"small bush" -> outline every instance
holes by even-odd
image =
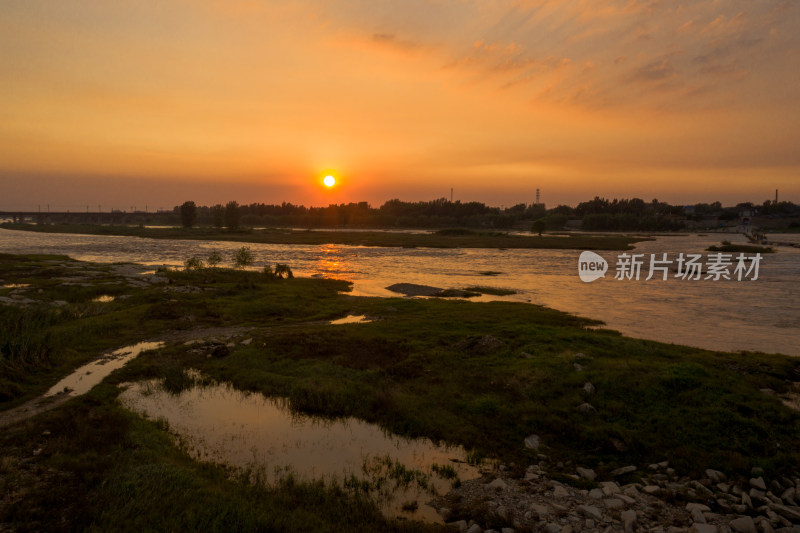
[[[200,270],[204,268],[204,265],[202,260],[198,258],[193,256],[193,257],[186,259],[184,263],[185,270]]]
[[[234,253],[233,259],[234,267],[238,269],[243,269],[250,266],[254,263],[254,257],[250,248],[248,247],[243,247],[238,250]]]

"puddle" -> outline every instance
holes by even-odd
[[[358,323],[368,323],[373,321],[369,319],[364,315],[348,315],[348,316],[338,319],[330,321],[330,325],[336,325]]]
[[[110,353],[93,362],[80,367],[71,374],[60,381],[47,392],[45,396],[52,396],[68,390],[70,396],[83,395],[100,382],[114,370],[121,368],[129,361],[145,351],[157,349],[164,346],[164,342],[143,342],[134,345],[121,348]]]
[[[478,468],[466,463],[466,454],[462,448],[437,446],[427,439],[408,439],[387,433],[377,426],[353,418],[331,421],[292,413],[282,401],[239,391],[226,384],[192,388],[177,395],[168,394],[156,380],[130,384],[119,396],[123,404],[135,412],[153,419],[164,419],[194,459],[220,463],[240,468],[257,470],[268,483],[288,473],[305,480],[319,479],[334,480],[347,487],[368,485],[370,494],[388,517],[402,516],[429,522],[442,522],[437,512],[426,504],[435,493],[444,494],[452,488],[454,475],[463,481],[480,477]],[[414,512],[402,511],[403,503],[416,502],[418,507]]]
[[[30,287],[30,284],[6,284],[2,285],[2,288],[7,289],[13,289],[26,288]]]
[[[115,300],[115,296],[107,295],[102,295],[92,299],[93,302],[107,303],[111,302]]]

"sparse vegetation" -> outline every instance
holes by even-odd
[[[779,395],[790,390],[800,368],[797,359],[777,355],[717,352],[628,338],[612,331],[587,329],[594,321],[532,305],[504,302],[475,303],[443,300],[356,298],[338,294],[349,286],[344,281],[304,279],[278,282],[258,271],[219,269],[161,270],[168,283],[138,289],[98,266],[65,259],[1,255],[1,279],[27,284],[40,303],[24,309],[0,305],[1,379],[7,393],[0,401],[4,409],[43,392],[78,364],[125,343],[161,336],[177,329],[228,326],[250,327],[251,343],[228,348],[224,357],[210,357],[181,342],[139,356],[88,395],[0,434],[2,457],[31,457],[30,442],[44,442],[41,454],[25,461],[10,461],[0,485],[28,491],[22,505],[0,507],[0,519],[11,524],[34,524],[34,529],[54,530],[65,520],[74,529],[107,529],[120,523],[134,530],[158,525],[161,529],[250,530],[290,523],[295,530],[420,530],[423,526],[384,521],[358,488],[288,481],[272,489],[235,479],[218,467],[197,464],[175,448],[164,425],[143,420],[118,407],[116,383],[161,377],[172,391],[191,386],[188,367],[240,389],[285,398],[294,411],[328,417],[355,416],[399,433],[465,446],[473,463],[487,456],[528,465],[536,456],[522,444],[525,437],[535,431],[552,461],[578,461],[604,472],[618,466],[667,460],[680,473],[699,473],[713,467],[733,476],[746,476],[754,465],[771,474],[800,465],[800,415],[781,404]],[[415,484],[426,480],[412,471],[385,464],[386,478]],[[350,327],[325,325],[328,319],[360,313],[377,319]],[[63,286],[57,277],[78,272],[93,276],[87,286]],[[94,307],[90,299],[109,292],[128,296]],[[588,400],[597,411],[587,415],[576,408]],[[431,472],[448,478],[446,466]],[[589,399],[583,385],[595,384]],[[67,306],[52,306],[57,299],[69,302]],[[46,428],[55,438],[40,437]]]

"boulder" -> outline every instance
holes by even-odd
[[[496,478],[496,479],[489,483],[487,484],[488,488],[496,490],[507,490],[508,486],[501,478]]]
[[[593,519],[598,521],[602,520],[603,516],[599,509],[593,506],[589,505],[577,505],[577,511],[589,519]]]
[[[577,467],[576,470],[579,476],[584,479],[591,481],[595,480],[597,476],[594,470],[580,467]]]
[[[742,516],[735,519],[730,522],[729,525],[734,532],[739,533],[758,533],[754,522],[752,518],[748,516]]]
[[[617,477],[625,475],[636,471],[638,467],[630,465],[632,466],[627,466],[615,469],[609,473],[613,477]]]
[[[633,510],[626,510],[621,513],[621,517],[623,528],[624,533],[633,533],[636,526],[637,518],[637,513]]]
[[[752,478],[748,481],[751,487],[762,491],[766,491],[766,485],[762,477],[757,477],[759,478]]]
[[[529,449],[538,450],[541,444],[540,436],[532,434],[527,437],[524,440],[525,447]]]

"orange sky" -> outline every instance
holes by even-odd
[[[180,0],[143,2],[139,0],[5,0],[0,15],[0,208],[30,208],[47,203],[69,210],[88,205],[169,207],[190,198],[202,204],[228,201],[314,204],[368,200],[376,206],[390,198],[425,200],[448,195],[452,185],[456,198],[508,205],[533,201],[538,186],[547,205],[575,202],[595,196],[656,198],[673,202],[766,200],[779,188],[782,198],[800,203],[800,6],[795,0],[754,2],[741,0],[680,1],[414,0],[383,2],[372,0]],[[318,183],[326,170],[333,170],[341,180],[335,191],[323,191]]]

